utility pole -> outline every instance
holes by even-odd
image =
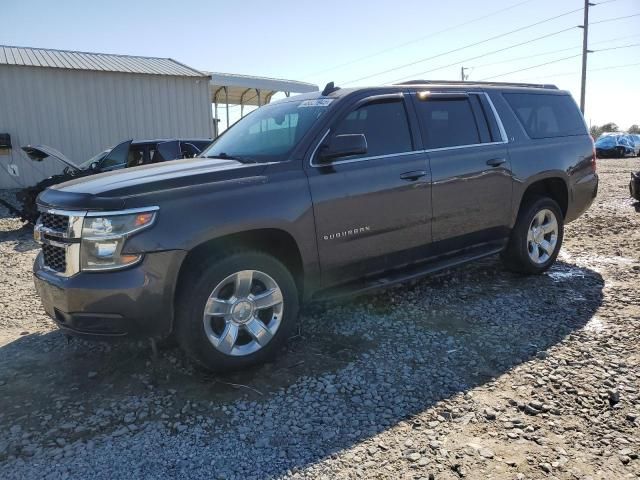
[[[461,81],[463,81],[463,82],[467,80],[469,75],[467,74],[465,74],[465,70],[467,70],[470,68],[466,68],[463,66],[461,66]]]
[[[589,2],[589,0],[585,0],[584,7],[584,22],[581,28],[583,28],[583,41],[582,64],[581,86],[580,107],[581,112],[584,114],[585,109],[586,87],[587,65],[587,59],[589,51],[588,48],[588,37],[589,15],[589,7],[595,5],[595,4]]]

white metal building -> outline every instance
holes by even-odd
[[[168,58],[153,58],[0,46],[0,133],[10,133],[13,149],[0,149],[0,188],[15,188],[32,184],[60,170],[61,166],[56,161],[34,162],[29,160],[19,147],[28,144],[46,144],[62,152],[74,162],[79,163],[88,159],[102,150],[128,138],[196,137],[209,139],[213,134],[208,75]],[[9,164],[13,165],[13,176],[7,172]]]
[[[212,103],[218,120],[218,105],[227,106],[225,128],[229,122],[229,104],[238,105],[241,111],[246,106],[259,106],[269,102],[274,93],[280,91],[286,94],[316,91],[319,87],[308,83],[242,75],[201,72],[172,59],[5,46],[0,46],[0,138],[9,133],[13,149],[2,148],[0,140],[0,189],[26,187],[60,171],[62,167],[57,161],[33,162],[21,151],[20,146],[43,144],[53,147],[76,163],[82,163],[106,148],[128,139],[183,138],[214,138],[221,129],[212,114]]]

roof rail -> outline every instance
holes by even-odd
[[[441,85],[474,85],[497,86],[526,87],[550,89],[559,89],[555,84],[538,84],[528,83],[506,82],[497,82],[475,81],[463,81],[441,80],[411,80],[406,82],[396,83],[393,85],[432,85],[436,84]]]

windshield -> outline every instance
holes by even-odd
[[[285,160],[302,138],[316,121],[325,114],[333,99],[321,99],[312,100],[292,101],[263,106],[237,122],[199,156],[210,158],[231,158],[247,162],[264,162]]]
[[[84,170],[85,169],[89,168],[94,162],[96,163],[98,162],[111,151],[108,149],[97,154],[86,161],[81,163],[78,167],[79,168]]]

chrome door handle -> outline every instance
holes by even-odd
[[[400,175],[400,179],[410,181],[414,181],[419,179],[428,175],[427,171],[423,170],[418,170],[416,171],[412,171],[403,173]]]
[[[491,159],[486,162],[487,165],[492,167],[496,167],[505,163],[507,159],[503,158],[493,158],[495,159]]]

